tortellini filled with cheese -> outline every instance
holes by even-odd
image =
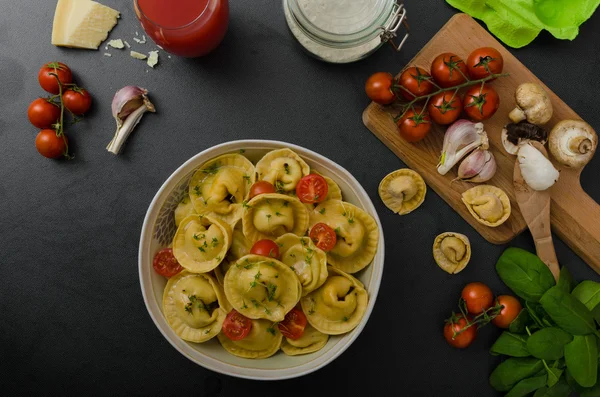
[[[268,152],[256,165],[256,171],[258,175],[258,180],[264,180],[274,185],[278,193],[288,194],[293,193],[300,179],[310,173],[310,168],[306,162],[292,150],[286,148]]]
[[[310,228],[318,223],[325,223],[336,231],[337,239],[335,247],[326,254],[329,264],[347,273],[355,273],[367,266],[373,259],[377,249],[379,238],[379,230],[376,222],[371,216],[361,209],[351,204],[338,200],[329,200],[321,203],[310,214]]]
[[[214,269],[216,277],[220,284],[223,284],[224,280],[224,276],[233,262],[234,263],[240,258],[250,253],[250,249],[252,248],[252,243],[244,236],[241,227],[237,227],[233,230],[232,239],[232,243],[225,260],[220,265]],[[237,225],[241,225],[240,221]]]
[[[320,332],[330,335],[336,335],[348,332],[355,328],[359,323],[367,309],[368,301],[368,295],[362,283],[353,277],[330,266],[328,279],[321,287],[301,299],[301,305],[309,323]]]
[[[222,289],[213,277],[207,274],[195,274],[184,271],[169,279],[163,294],[163,312],[169,325],[179,337],[187,341],[199,343],[204,342],[219,334],[224,320],[230,308],[224,296]]]
[[[278,260],[262,256],[250,254],[239,259],[227,272],[224,279],[224,291],[229,302],[235,309],[246,317],[254,319],[263,318],[272,321],[282,321],[287,313],[297,304],[300,298],[302,287],[295,273],[286,265]]]
[[[294,271],[302,284],[302,296],[306,295],[322,285],[328,277],[327,267],[327,256],[325,252],[315,246],[309,237],[299,237],[293,234],[285,234],[274,241],[279,245],[280,260]]]
[[[506,193],[499,188],[489,185],[480,185],[467,190],[462,195],[462,200],[467,207],[469,211],[475,218],[478,222],[491,227],[497,227],[506,221],[509,217],[511,213],[511,208],[510,201]]]
[[[221,333],[218,335],[218,339],[221,344],[229,353],[242,358],[259,359],[268,358],[277,352],[280,348],[282,340],[282,335],[276,325],[272,321],[261,319],[253,319],[251,329],[247,336],[241,340],[233,341]]]
[[[330,336],[317,330],[309,324],[307,324],[301,337],[296,340],[284,337],[281,346],[281,350],[286,354],[292,356],[306,354],[316,352],[325,346]]]
[[[192,215],[185,218],[181,223],[178,228],[173,241],[173,254],[181,266],[189,271],[197,273],[203,273],[208,272],[216,268],[225,257],[228,250],[231,244],[232,234],[231,229],[228,224],[221,220],[208,215],[204,216],[200,215]]]
[[[183,219],[190,215],[196,214],[193,204],[187,195],[186,195],[178,205],[174,211],[174,215],[175,225],[178,227]]]
[[[242,218],[243,230],[244,234],[250,241],[255,242],[261,239],[274,239],[286,233],[292,233],[302,237],[306,232],[309,220],[308,211],[302,203],[297,198],[281,194],[274,193],[270,194],[262,194],[255,197],[246,204]]]
[[[245,157],[239,154],[225,154],[209,161],[197,170],[190,181],[189,190],[190,199],[195,209],[198,214],[212,214],[217,217],[232,225],[236,223],[241,217],[243,201],[247,198],[250,188],[255,180],[255,173],[253,164]]]

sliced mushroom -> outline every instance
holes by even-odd
[[[552,118],[553,110],[551,102],[549,97],[545,91],[540,85],[533,83],[525,83],[518,86],[515,92],[515,98],[517,107],[510,112],[509,117],[515,124],[526,119],[530,123],[537,125],[544,125]]]
[[[426,193],[426,186],[422,177],[414,171],[409,169],[399,169],[389,174],[381,181],[378,191],[381,198],[385,205],[392,211],[401,215],[408,214],[417,208],[423,203]]]
[[[501,138],[503,146],[509,154],[516,155],[519,149],[519,143],[534,140],[539,142],[545,144],[548,138],[548,134],[542,127],[523,121],[524,122],[506,124],[502,131]]]
[[[441,269],[451,274],[456,274],[463,270],[467,265],[470,259],[471,253],[471,249],[469,240],[466,235],[450,232],[446,232],[437,236],[433,245],[433,255],[436,262]]]
[[[587,164],[594,155],[598,142],[597,134],[591,126],[583,121],[579,120],[563,120],[555,125],[550,133],[549,140],[549,149],[552,154],[560,163],[569,167],[580,168]]]

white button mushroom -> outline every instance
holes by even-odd
[[[549,149],[558,162],[569,167],[580,168],[587,164],[593,156],[597,146],[598,138],[593,128],[588,124],[580,120],[563,120],[555,125],[549,136]]]
[[[542,87],[534,83],[525,83],[518,86],[515,92],[515,98],[517,107],[509,113],[509,118],[515,123],[525,120],[532,124],[539,125],[546,124],[551,118],[553,114],[553,108],[549,97]]]

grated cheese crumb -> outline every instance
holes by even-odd
[[[127,47],[127,48],[131,48],[130,44],[126,41],[123,41],[124,43]]]
[[[154,50],[156,51],[151,51],[149,52],[149,56],[147,62],[148,66],[154,68],[154,66],[158,64],[158,60],[159,56],[158,54],[158,50]]]
[[[148,57],[144,54],[134,51],[130,51],[130,56],[137,59],[144,60]]]
[[[124,48],[124,44],[122,40],[120,39],[116,39],[114,40],[110,40],[107,44],[113,48],[120,49]]]
[[[107,57],[111,57],[112,55],[109,53],[104,53],[103,55]]]

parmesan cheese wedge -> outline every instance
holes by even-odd
[[[116,24],[120,14],[118,11],[93,1],[89,0],[58,0],[54,18],[52,36],[52,44],[58,46],[88,49],[97,49],[103,41],[107,38],[109,33]]]

